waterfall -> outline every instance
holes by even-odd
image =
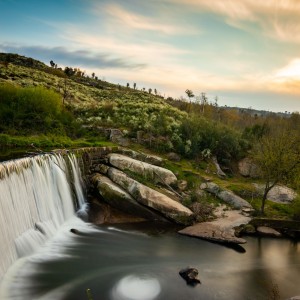
[[[46,154],[30,158],[26,158],[0,163],[0,276],[0,281],[10,265],[19,258],[31,254],[51,237],[55,234],[58,229],[64,222],[73,217],[76,209],[81,207],[84,203],[84,197],[82,189],[82,183],[80,171],[77,160],[74,154],[70,154],[64,157],[60,155]],[[74,184],[77,201],[73,196],[70,184],[70,178]]]

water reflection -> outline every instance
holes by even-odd
[[[112,289],[112,300],[138,300],[142,299],[147,300],[153,300],[157,298],[161,291],[161,288],[159,282],[156,278],[150,277],[146,275],[128,275],[120,280]]]

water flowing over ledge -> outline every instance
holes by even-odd
[[[74,216],[76,210],[83,206],[85,200],[82,188],[82,181],[77,159],[73,153],[67,155],[51,154],[39,155],[34,157],[8,161],[0,164],[0,251],[1,255],[0,262],[0,282],[7,269],[19,258],[31,254],[55,234],[61,225],[69,219]],[[73,182],[75,198],[71,187],[71,182]]]

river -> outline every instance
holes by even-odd
[[[223,246],[202,240],[179,235],[173,230],[165,226],[152,223],[138,223],[130,225],[115,225],[95,227],[91,225],[87,230],[85,224],[74,225],[81,232],[78,236],[70,233],[68,228],[36,254],[26,261],[10,281],[9,291],[12,295],[10,299],[40,299],[47,300],[51,299],[80,300],[88,299],[86,291],[89,287],[94,300],[145,300],[224,299],[233,300],[254,299],[272,299],[271,294],[279,292],[280,296],[275,299],[285,299],[300,294],[300,245],[289,240],[281,239],[246,237],[248,243],[243,246],[245,251],[239,251]],[[194,287],[188,286],[178,273],[180,269],[191,265],[199,270],[199,277],[201,284]]]

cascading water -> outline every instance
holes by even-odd
[[[76,157],[72,154],[66,157],[59,155],[46,154],[44,155],[5,162],[0,165],[0,251],[1,255],[0,260],[0,281],[10,265],[19,258],[33,253],[40,246],[56,233],[60,226],[74,215],[76,208],[80,208],[84,203],[84,197],[82,189],[81,175]],[[73,199],[71,188],[67,178],[72,178],[74,182],[76,196],[78,203]],[[70,171],[68,165],[72,166]]]

